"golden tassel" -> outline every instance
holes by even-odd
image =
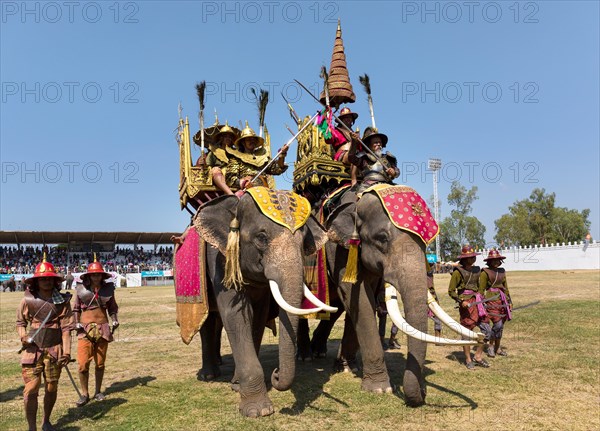
[[[348,260],[347,260],[345,273],[342,279],[342,282],[355,283],[357,282],[358,270],[358,248],[360,244],[360,239],[356,227],[349,241],[349,249]]]
[[[226,260],[225,267],[224,284],[227,289],[232,288],[239,289],[243,283],[243,278],[240,265],[239,238],[239,221],[235,217],[230,224],[230,230],[227,243],[225,256]]]

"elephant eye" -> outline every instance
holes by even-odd
[[[265,232],[260,232],[256,234],[255,239],[257,246],[262,247],[266,247],[268,244],[268,237]]]
[[[388,244],[386,243],[390,240],[389,239],[386,233],[381,233],[377,235],[376,234],[375,240],[383,244]]]

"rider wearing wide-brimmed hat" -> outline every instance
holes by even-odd
[[[344,139],[336,139],[332,136],[331,140],[326,140],[326,142],[334,147],[335,154],[334,155],[334,160],[342,162],[346,165],[350,165],[350,162],[348,158],[348,152],[352,143],[358,144],[358,135],[355,133],[350,131],[359,115],[347,107],[343,107],[338,116],[337,116],[335,130],[340,133],[335,136],[341,137]],[[342,122],[346,127],[341,124]]]
[[[77,284],[74,308],[75,323],[78,335],[78,350],[77,354],[82,395],[76,403],[80,408],[90,400],[88,388],[89,370],[92,359],[95,363],[95,391],[94,398],[98,401],[103,401],[105,397],[101,390],[108,344],[113,338],[112,332],[119,326],[118,317],[118,307],[114,294],[115,289],[114,284],[106,281],[112,275],[104,271],[102,264],[94,257],[94,261],[88,265],[86,272],[80,276],[82,283]],[[109,327],[108,315],[112,321],[113,330]]]
[[[479,278],[479,290],[485,294],[485,298],[489,300],[485,304],[487,313],[492,323],[490,341],[487,353],[491,358],[497,355],[508,356],[504,350],[500,350],[500,343],[503,333],[504,322],[512,319],[512,302],[506,280],[506,272],[500,266],[505,258],[498,250],[494,248],[488,254],[487,258],[484,259],[488,267],[483,269]]]
[[[71,293],[60,294],[60,288],[63,278],[46,258],[44,253],[43,261],[37,265],[33,276],[24,281],[27,287],[17,311],[16,327],[23,347],[21,358],[22,374],[25,386],[23,393],[25,412],[30,429],[36,429],[36,421],[38,405],[38,394],[41,383],[42,373],[45,377],[44,412],[42,430],[53,429],[50,423],[50,418],[57,396],[58,381],[61,373],[61,367],[70,361],[71,345],[70,332],[73,327],[73,315],[70,304]],[[26,331],[29,324],[30,330]]]
[[[250,184],[251,179],[255,177],[271,160],[264,146],[264,139],[256,134],[253,129],[249,127],[246,121],[246,126],[242,131],[239,138],[235,142],[233,147],[227,147],[226,149],[229,159],[225,175],[227,184],[230,188],[243,189],[255,185],[261,185],[269,187],[265,176],[261,175],[255,184]],[[262,173],[266,175],[279,175],[286,171],[288,167],[285,163],[285,157],[287,153],[285,146],[279,158],[276,163],[273,163]]]
[[[361,183],[359,187],[359,192],[377,183],[390,183],[401,174],[397,166],[397,159],[389,152],[383,152],[383,148],[387,145],[388,139],[387,135],[381,133],[376,129],[371,127],[367,127],[364,132],[362,140],[364,144],[368,146],[371,152],[365,150],[359,152],[357,147],[353,142],[348,153],[348,157],[351,163],[357,167],[358,173],[358,178]],[[373,152],[377,157],[370,153]]]
[[[223,171],[227,166],[229,162],[229,158],[227,156],[226,149],[232,147],[238,136],[234,129],[229,126],[227,122],[224,126],[220,128],[218,133],[215,134],[214,139],[214,144],[210,145],[210,150],[206,159],[206,163],[211,169],[211,173],[213,184],[224,193],[228,195],[233,195],[233,192],[226,182]]]
[[[449,296],[457,302],[459,306],[460,318],[461,325],[469,329],[473,329],[476,326],[480,328],[485,337],[486,342],[490,337],[491,330],[483,302],[484,298],[479,288],[480,267],[474,265],[476,260],[476,256],[481,254],[475,252],[472,246],[466,245],[461,248],[461,253],[458,257],[459,263],[452,274],[448,289]],[[483,350],[483,346],[478,344],[473,362],[471,359],[469,346],[463,346],[466,359],[466,365],[468,369],[473,369],[475,364],[484,367],[490,367],[486,360],[482,358]]]

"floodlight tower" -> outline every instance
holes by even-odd
[[[441,168],[442,164],[441,159],[435,158],[430,158],[428,162],[428,169],[433,171],[433,187],[434,209],[434,216],[436,223],[440,224],[439,217],[439,212],[438,189],[438,172]],[[436,256],[437,262],[440,262],[440,249],[439,234],[435,241],[436,251]]]

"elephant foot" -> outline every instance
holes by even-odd
[[[274,407],[270,399],[266,396],[256,396],[247,398],[243,396],[240,402],[239,409],[240,413],[244,416],[254,418],[268,416],[274,413]]]
[[[359,371],[359,367],[356,359],[348,360],[343,358],[339,358],[334,361],[334,372],[338,372],[349,373],[357,374]]]
[[[365,376],[362,381],[361,388],[366,391],[379,394],[386,393],[392,393],[393,390],[389,381],[389,378],[382,381],[378,381],[374,380],[368,376]]]
[[[221,376],[220,368],[216,367],[212,369],[204,368],[200,369],[197,374],[197,379],[201,381],[208,382],[213,381],[217,378]]]
[[[301,361],[304,362],[311,362],[312,360],[312,355],[310,351],[306,352],[307,351],[302,352],[298,351],[296,355],[296,359]]]
[[[424,391],[419,391],[421,392],[413,396],[410,395],[405,392],[406,404],[410,407],[419,407],[425,404],[425,399],[426,395]]]

